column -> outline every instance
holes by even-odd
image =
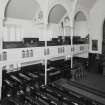
[[[47,40],[46,39],[48,38],[45,37],[47,34],[47,24],[45,24],[44,29],[44,35],[45,45],[45,53],[47,49]],[[45,54],[45,85],[47,85],[47,56]]]
[[[47,38],[49,37],[46,37],[48,33],[48,16],[47,18],[48,12],[47,14],[48,10],[48,4],[49,0],[45,0],[46,7],[45,5],[43,13],[44,23],[44,33],[45,47],[45,52],[47,49]],[[46,55],[45,56],[45,60],[44,58],[45,62],[45,84],[43,85],[47,85],[47,67],[48,59]]]
[[[2,52],[2,32],[3,28],[2,25],[3,21],[0,17],[0,55]],[[2,62],[0,60],[0,101],[1,99],[1,95],[2,83]]]
[[[73,26],[71,26],[71,48],[73,48],[73,36],[74,32],[73,34],[74,29],[73,31]],[[71,68],[73,68],[73,50],[75,49],[72,49],[71,54]]]
[[[3,39],[2,34],[3,34],[2,31],[3,33],[2,21],[4,20],[0,19],[0,53],[2,50],[2,37]]]
[[[73,6],[73,10],[71,14],[72,14],[70,21],[71,19],[70,23],[71,21],[71,47],[73,47],[73,42],[74,30],[74,17],[75,13],[74,15],[76,7],[78,0],[74,0]],[[72,53],[71,60],[71,68],[73,68],[73,55]]]
[[[10,0],[0,0],[0,53],[2,53],[2,42],[3,36],[2,38],[3,32],[2,34],[3,30],[3,22],[5,11],[6,6],[9,1]],[[2,62],[0,60],[0,99],[1,101],[1,96],[2,82]]]
[[[1,100],[2,88],[2,66],[0,61],[0,100]]]

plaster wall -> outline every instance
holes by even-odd
[[[79,36],[84,37],[89,34],[88,33],[87,21],[76,21],[74,27],[74,36]]]
[[[89,46],[91,54],[92,53],[102,53],[102,46],[103,32],[103,23],[105,19],[105,0],[98,0],[90,12],[89,17],[89,27],[90,41],[90,46]],[[92,48],[92,40],[98,40],[98,50],[97,51],[93,51]]]

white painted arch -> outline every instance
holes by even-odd
[[[72,7],[71,9],[67,4],[68,3],[61,2],[64,0],[61,0],[57,1],[59,0],[55,1],[48,6],[47,17],[47,22],[48,24],[49,15],[52,10],[55,6],[60,5],[66,10],[69,18],[71,19],[71,13],[72,9],[71,11]]]
[[[66,14],[68,15],[67,10],[61,5],[55,5],[51,10],[49,13],[48,19],[48,23],[59,23],[61,20],[63,16],[64,18],[65,13]]]
[[[83,13],[83,14],[88,22],[89,17],[88,13],[82,8],[78,8],[77,10],[76,8],[73,18],[73,23],[75,21],[75,17],[79,12]]]
[[[11,0],[0,0],[0,19],[3,21],[5,18],[5,14],[6,8],[8,5],[10,1],[11,3]],[[44,8],[46,8],[42,5],[41,1],[43,0],[35,0],[36,1],[43,12],[43,15],[45,15],[44,11],[45,13]],[[34,0],[33,0],[33,1],[34,1]]]
[[[87,20],[87,19],[83,12],[79,11],[80,12],[77,12],[74,18],[75,18],[75,21],[83,21],[81,20],[85,21]]]
[[[87,17],[88,19],[86,12],[83,10],[79,9],[75,12],[73,20],[74,32],[74,36],[86,37],[89,33],[88,26],[88,21]]]

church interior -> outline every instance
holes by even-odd
[[[0,105],[105,105],[105,0],[0,0]]]

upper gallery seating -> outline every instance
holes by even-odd
[[[58,36],[58,38],[52,38],[52,40],[51,41],[47,41],[47,45],[50,46],[63,45],[71,45],[71,37],[69,36]],[[73,44],[87,44],[88,42],[87,36],[86,38],[82,38],[79,36],[73,36]]]
[[[3,49],[18,48],[33,47],[40,47],[45,46],[45,41],[39,41],[39,38],[24,38],[23,41],[11,41],[13,42],[9,41],[3,42]],[[57,38],[53,38],[49,41],[47,41],[47,46],[51,46],[64,45],[71,45],[71,40],[70,36],[58,36]],[[83,38],[82,38],[79,36],[73,36],[73,44],[87,44],[88,42],[88,38],[87,37]]]
[[[18,41],[20,42],[3,42],[3,49],[18,48],[24,48],[24,45],[22,41]]]
[[[3,49],[17,48],[21,48],[30,47],[40,47],[45,46],[45,42],[43,41],[39,41],[39,38],[24,38],[23,41],[13,42],[3,42]]]

